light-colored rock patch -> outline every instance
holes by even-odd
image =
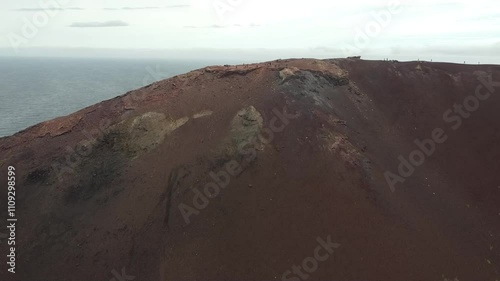
[[[282,80],[283,81],[292,76],[294,76],[296,71],[299,71],[299,69],[295,67],[291,67],[289,68],[285,68],[279,72],[280,77]]]
[[[208,110],[204,110],[202,111],[197,113],[192,116],[193,119],[197,119],[205,117],[210,116],[213,114],[213,111]]]
[[[162,143],[168,135],[189,121],[189,117],[184,117],[176,120],[170,119],[163,113],[149,112],[134,118],[128,128],[128,136],[126,142],[126,148],[129,153],[147,152],[152,150]]]

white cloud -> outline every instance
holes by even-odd
[[[84,28],[87,27],[116,27],[129,26],[129,24],[128,23],[123,21],[115,20],[115,21],[95,22],[75,22],[68,26],[73,27]]]
[[[163,49],[204,48],[235,49],[265,48],[278,49],[300,48],[309,50],[320,47],[326,50],[340,49],[341,44],[351,43],[358,29],[362,29],[373,20],[372,12],[384,12],[390,4],[398,0],[317,0],[301,1],[279,0],[185,0],[169,1],[167,6],[163,0],[144,0],[139,3],[134,0],[103,0],[68,1],[68,5],[61,8],[48,26],[41,28],[36,38],[30,41],[25,47],[70,47],[138,49],[142,48]],[[391,23],[362,50],[366,54],[389,52],[395,48],[399,51],[438,50],[449,48],[451,53],[463,52],[471,46],[489,46],[500,40],[500,6],[496,0],[399,0],[402,7],[401,13],[392,15]],[[23,26],[25,18],[29,19],[35,14],[41,12],[38,0],[19,0],[15,2],[9,1],[3,4],[6,9],[0,11],[3,23],[0,27],[0,34],[19,33]],[[213,4],[226,4],[222,19]],[[112,28],[78,29],[69,27],[95,27],[126,26],[131,23],[127,28]],[[5,37],[0,37],[0,47],[9,47]],[[118,18],[123,21],[113,21]]]

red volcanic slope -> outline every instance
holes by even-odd
[[[500,278],[500,165],[500,111],[500,66],[475,66],[421,62],[385,62],[354,59],[322,60],[303,59],[277,61],[249,65],[208,67],[162,81],[87,108],[68,116],[39,124],[10,137],[0,139],[0,170],[5,185],[8,165],[16,168],[16,278],[4,268],[0,273],[0,280],[247,280],[452,280],[495,280]],[[0,193],[2,216],[6,217],[7,192]],[[2,253],[7,253],[7,243],[1,243]]]

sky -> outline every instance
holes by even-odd
[[[226,57],[258,60],[297,57],[333,58],[359,55],[369,59],[429,60],[476,64],[481,63],[500,64],[500,5],[497,0],[352,0],[348,1],[324,0],[295,1],[290,0],[101,0],[19,0],[15,1],[2,1],[0,8],[0,56],[42,56],[188,58]]]

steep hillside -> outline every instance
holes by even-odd
[[[398,280],[500,280],[500,111],[500,66],[477,66],[419,62],[364,61],[357,59],[316,60],[302,59],[275,61],[248,65],[207,67],[165,80],[84,109],[71,115],[39,124],[10,137],[0,139],[0,167],[2,182],[6,185],[9,166],[14,166],[16,175],[16,277],[5,269],[0,272],[0,280],[104,280]],[[0,196],[2,218],[7,218],[7,191],[6,187]],[[2,253],[9,253],[5,239],[0,246]]]

